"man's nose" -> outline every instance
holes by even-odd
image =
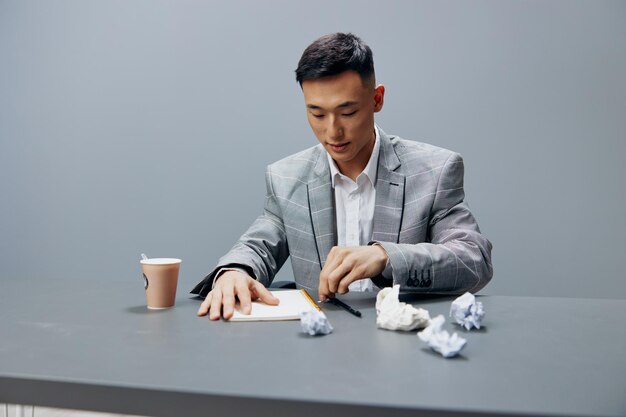
[[[343,136],[343,128],[339,122],[337,118],[329,118],[329,124],[327,128],[327,130],[328,138],[332,140],[337,140],[342,138]]]

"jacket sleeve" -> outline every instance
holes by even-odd
[[[387,253],[392,270],[392,281],[379,276],[373,281],[378,285],[400,284],[403,291],[431,293],[462,293],[466,291],[476,292],[483,288],[492,278],[493,272],[491,261],[492,244],[480,232],[477,222],[464,201],[463,177],[464,173],[463,161],[460,155],[453,153],[444,164],[437,185],[430,215],[428,231],[428,242],[412,244],[402,244],[386,242],[370,242],[381,244]]]
[[[224,267],[235,267],[243,269],[251,276],[267,287],[272,281],[275,275],[285,262],[289,255],[287,240],[279,206],[274,191],[272,183],[271,166],[266,168],[266,193],[264,211],[262,215],[257,218],[243,235],[239,239],[226,255],[219,259],[217,265],[190,293],[206,296],[211,289],[216,275]]]

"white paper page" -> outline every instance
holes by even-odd
[[[239,303],[237,303],[234,314],[230,321],[257,321],[280,320],[298,320],[300,312],[312,308],[312,304],[300,290],[285,290],[281,291],[271,291],[272,294],[280,300],[279,306],[271,306],[256,300],[252,304],[252,310],[250,315],[245,315],[239,311],[240,309]]]

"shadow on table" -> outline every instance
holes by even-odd
[[[469,360],[468,358],[461,354],[459,354],[456,356],[450,358],[446,358],[441,355],[438,353],[427,347],[424,347],[420,349],[433,357],[434,356],[443,360],[454,361],[465,361]]]
[[[185,304],[192,303],[192,300],[198,299],[199,300],[203,300],[199,297],[189,298],[181,299],[177,298],[175,306],[171,308],[159,309],[151,309],[147,308],[146,304],[135,306],[131,306],[124,309],[127,312],[133,314],[147,315],[148,314],[160,314],[169,311],[173,308],[176,308],[177,306],[181,306]]]
[[[473,328],[470,330],[466,330],[464,327],[455,325],[455,331],[457,331],[462,337],[464,334],[477,333],[485,333],[489,332],[487,326],[481,325],[480,329]]]
[[[141,314],[145,315],[150,314],[160,314],[168,311],[171,309],[160,309],[158,310],[148,309],[146,305],[144,304],[145,305],[134,306],[125,308],[125,311],[130,313],[133,314]]]

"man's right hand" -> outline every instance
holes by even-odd
[[[279,305],[279,300],[271,294],[269,290],[260,283],[248,275],[238,271],[224,271],[217,279],[212,290],[208,294],[198,310],[197,315],[202,316],[209,314],[210,320],[219,320],[223,309],[223,318],[227,320],[233,316],[236,299],[238,297],[243,314],[250,314],[252,305],[251,302],[258,299],[263,302],[270,305]]]

